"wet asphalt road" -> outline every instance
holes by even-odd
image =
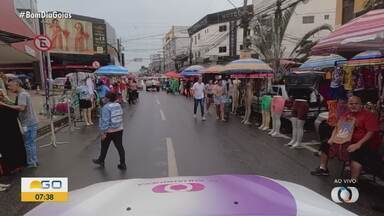
[[[333,160],[330,165],[332,177],[313,177],[308,173],[318,166],[318,160],[309,149],[291,150],[283,145],[290,141],[283,138],[273,138],[253,127],[241,125],[238,117],[232,117],[228,123],[217,121],[212,113],[207,116],[207,121],[203,122],[200,116],[195,120],[192,115],[192,101],[180,96],[169,95],[162,93],[141,93],[138,104],[125,107],[125,116],[124,145],[126,152],[128,170],[124,172],[117,169],[118,157],[116,149],[111,145],[106,161],[106,169],[101,169],[91,163],[91,159],[97,157],[100,147],[97,127],[86,127],[79,124],[80,128],[71,133],[68,129],[64,129],[58,133],[58,141],[66,141],[70,144],[59,145],[57,148],[47,147],[39,149],[40,166],[36,169],[28,169],[14,176],[1,178],[1,182],[12,183],[12,188],[8,192],[0,193],[0,215],[22,215],[37,204],[20,202],[20,177],[69,177],[69,190],[78,189],[99,182],[122,179],[163,177],[170,176],[194,176],[224,174],[255,174],[292,182],[305,186],[317,192],[330,199],[330,192],[334,186],[333,181],[340,174],[341,163]],[[381,188],[374,187],[369,181],[364,184],[359,203],[343,206],[360,215],[381,215],[370,209],[370,205],[379,193]],[[49,142],[49,136],[39,141],[40,146]]]

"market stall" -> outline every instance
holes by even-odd
[[[312,48],[311,53],[313,55],[321,55],[338,54],[348,59],[350,59],[360,53],[369,50],[384,50],[384,21],[384,9],[377,10],[373,10],[361,16],[356,18],[344,25],[339,28],[328,36],[321,40],[320,40],[318,44]]]

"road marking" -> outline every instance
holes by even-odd
[[[167,137],[166,140],[167,147],[168,163],[168,175],[169,177],[173,177],[178,176],[178,170],[176,160],[175,152],[173,143],[171,138],[169,137]]]
[[[320,152],[316,149],[312,147],[307,145],[305,145],[301,146],[308,150],[314,153],[317,153]]]
[[[160,105],[160,101],[157,99],[156,98],[156,102],[159,106]]]
[[[164,114],[163,110],[160,110],[161,117],[163,121],[166,121],[166,118]]]

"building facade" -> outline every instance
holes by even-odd
[[[243,48],[243,30],[240,26],[240,12],[242,8],[234,9],[206,15],[200,20],[188,29],[191,40],[191,51],[190,55],[193,64],[201,64],[213,62],[216,63],[225,63],[239,58],[240,52]],[[253,7],[248,5],[247,9],[249,13],[253,13]]]
[[[160,73],[165,70],[163,70],[163,56],[160,54],[154,54],[150,55],[150,61],[148,71],[150,73]]]
[[[296,9],[292,17],[287,29],[283,42],[283,46],[285,49],[284,58],[291,58],[291,53],[294,48],[304,35],[310,31],[324,24],[327,24],[335,28],[336,24],[336,0],[308,0],[298,4]],[[273,1],[269,0],[253,0],[254,10],[256,15],[261,15],[266,12],[272,14],[273,9],[267,11],[266,8],[272,7],[276,4],[276,0]],[[318,40],[326,36],[331,32],[328,31],[321,31],[312,38],[312,40]],[[282,9],[286,7],[294,1],[288,1],[282,7]]]
[[[188,26],[173,26],[169,32],[165,36],[163,40],[164,63],[164,71],[178,71],[184,64],[188,60],[190,44],[190,39],[188,33]]]
[[[65,76],[65,74],[75,71],[86,71],[93,72],[96,68],[92,65],[97,61],[101,67],[102,66],[110,64],[121,65],[121,55],[120,44],[116,36],[114,28],[104,20],[96,18],[72,14],[71,19],[55,19],[47,18],[41,21],[42,29],[45,29],[45,34],[52,40],[52,48],[50,51],[53,73],[53,78],[58,77]]]
[[[340,26],[346,23],[356,17],[361,15],[366,12],[365,5],[366,4],[368,0],[336,0],[337,4],[336,15],[336,26]],[[376,8],[384,8],[384,2],[382,2],[377,5],[376,4]]]

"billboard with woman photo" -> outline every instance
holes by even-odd
[[[52,47],[51,52],[54,53],[79,54],[85,54],[94,55],[93,34],[92,23],[90,22],[74,19],[46,19],[46,28],[47,36],[51,39],[52,43]]]

